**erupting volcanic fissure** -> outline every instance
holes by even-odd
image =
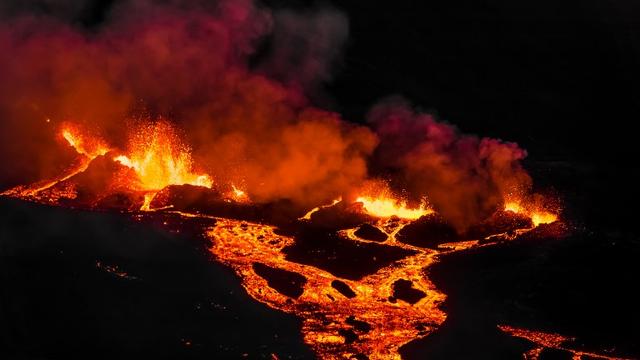
[[[0,113],[9,120],[0,124],[0,133],[13,134],[20,140],[0,142],[0,153],[17,154],[6,166],[10,184],[30,182],[24,179],[46,179],[4,190],[0,195],[51,205],[127,213],[138,219],[162,219],[163,227],[177,226],[203,239],[214,258],[236,271],[250,297],[271,307],[301,317],[304,342],[322,359],[398,359],[401,346],[437,331],[448,316],[441,306],[446,297],[429,278],[429,267],[453,253],[536,237],[559,238],[568,232],[556,200],[533,194],[532,180],[520,161],[528,154],[515,143],[463,134],[454,126],[417,110],[405,100],[394,97],[379,101],[359,123],[344,121],[340,114],[317,108],[311,101],[326,80],[349,30],[345,15],[333,9],[304,12],[270,10],[249,0],[184,3],[180,1],[122,1],[91,31],[53,19],[30,16],[11,18],[0,25]],[[563,337],[499,325],[502,332],[532,342],[528,357],[535,358],[544,347],[562,349],[580,358],[607,356],[573,350]],[[97,260],[96,267],[120,278],[136,278],[116,266]],[[141,101],[152,115],[131,121]],[[72,159],[65,169],[55,162],[60,159]]]
[[[160,121],[153,124],[140,126],[135,129],[131,138],[127,155],[116,156],[114,160],[125,166],[134,170],[137,175],[137,181],[132,187],[145,191],[158,191],[170,185],[182,185],[186,184],[211,188],[213,182],[208,175],[193,173],[193,164],[190,151],[180,140],[172,126],[167,121]]]
[[[127,154],[114,157],[115,161],[135,171],[137,177],[130,186],[134,189],[144,191],[144,202],[140,210],[150,210],[150,205],[157,192],[170,185],[182,185],[186,184],[210,188],[214,183],[207,174],[196,174],[192,172],[193,164],[189,148],[181,142],[174,129],[167,121],[159,121],[148,125],[137,126],[129,141],[129,150]]]
[[[6,191],[4,195],[53,204],[72,204],[83,187],[84,175],[93,171],[109,180],[102,189],[93,188],[95,199],[104,199],[104,193],[118,191],[138,199],[139,207],[127,207],[146,211],[135,216],[159,216],[201,220],[202,232],[211,242],[210,250],[217,260],[233,268],[242,277],[242,284],[251,297],[276,309],[295,314],[303,318],[303,339],[322,358],[348,358],[365,356],[371,359],[396,359],[402,345],[436,331],[448,315],[439,307],[447,297],[428,278],[428,268],[447,254],[509,241],[535,229],[556,236],[564,231],[557,214],[540,210],[516,200],[508,202],[492,216],[499,220],[488,219],[483,226],[492,230],[479,232],[472,227],[466,233],[452,237],[453,228],[442,233],[442,240],[427,246],[413,242],[410,228],[426,226],[440,233],[445,225],[437,213],[427,205],[426,195],[418,205],[412,206],[393,193],[385,182],[373,181],[348,196],[353,202],[345,202],[341,197],[287,220],[285,228],[298,228],[289,235],[278,235],[277,225],[231,218],[205,203],[194,206],[171,202],[177,199],[196,195],[172,196],[180,186],[190,186],[185,194],[206,193],[211,202],[247,210],[254,206],[248,193],[231,182],[221,194],[216,190],[212,178],[205,173],[196,171],[189,147],[184,144],[173,125],[164,119],[135,127],[125,150],[114,149],[100,138],[81,131],[79,127],[67,124],[60,130],[62,137],[78,152],[79,164],[54,180],[31,186],[22,186]],[[329,267],[321,261],[297,259],[290,252],[297,246],[305,246],[305,238],[317,232],[336,235],[338,241],[394,253],[393,257],[379,264],[375,260],[369,273],[358,275]],[[511,335],[529,340],[535,346],[526,355],[533,358],[545,347],[561,348],[568,339],[500,325],[500,329]],[[98,261],[97,266],[120,277],[131,278],[128,274]],[[565,348],[577,357],[613,358],[602,355]],[[106,173],[94,165],[100,158],[111,163],[113,173]],[[353,219],[342,225],[332,224],[332,213],[343,219]],[[287,285],[278,284],[274,277],[284,276]],[[102,207],[100,200],[88,203],[90,207]]]

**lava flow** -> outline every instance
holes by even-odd
[[[451,237],[455,230],[448,232],[449,240],[423,246],[399,238],[403,230],[423,224],[446,227],[439,215],[423,201],[413,208],[384,185],[381,191],[370,192],[364,191],[352,197],[355,201],[348,203],[339,198],[328,204],[315,207],[304,215],[288,220],[288,227],[298,229],[289,235],[282,235],[276,226],[265,221],[248,221],[213,215],[207,211],[176,209],[173,203],[163,203],[161,207],[151,207],[157,193],[175,191],[198,192],[194,188],[225,206],[250,208],[254,206],[247,191],[232,184],[223,185],[228,190],[222,195],[213,190],[213,179],[203,172],[196,172],[189,149],[168,122],[160,121],[136,129],[125,152],[114,149],[98,138],[91,137],[70,126],[62,128],[61,135],[78,153],[79,163],[57,178],[30,186],[22,186],[6,191],[3,195],[52,204],[63,204],[59,199],[75,200],[85,173],[100,156],[109,164],[101,167],[115,170],[107,189],[124,191],[121,196],[142,197],[140,207],[127,207],[128,211],[144,210],[136,216],[164,216],[189,219],[197,218],[204,234],[210,241],[210,251],[217,260],[233,268],[242,279],[242,285],[251,297],[275,309],[295,314],[303,320],[303,339],[320,357],[327,359],[365,358],[374,359],[400,359],[399,347],[437,330],[448,316],[440,307],[446,297],[429,279],[428,268],[448,254],[482,246],[489,246],[515,238],[542,225],[558,222],[558,214],[512,201],[506,203],[496,216],[507,219],[508,226],[488,225]],[[338,242],[359,248],[368,246],[399,254],[393,259],[360,276],[346,276],[316,264],[292,259],[286,250],[306,241],[296,233],[305,230],[310,232],[323,231],[336,236]],[[536,347],[524,355],[535,360],[544,348],[561,349],[572,353],[577,360],[583,356],[608,359],[605,355],[576,351],[564,346],[568,338],[501,326],[506,334],[530,340]],[[338,217],[359,219],[349,226],[314,227],[317,216],[332,212]],[[117,268],[97,262],[96,267],[122,278],[134,278]],[[284,286],[274,283],[274,277],[285,277]],[[100,201],[88,202],[94,207],[106,198],[99,194]],[[193,185],[182,190],[175,190],[179,185]]]
[[[243,286],[252,297],[274,308],[296,314],[304,320],[303,333],[305,342],[311,346],[321,358],[348,358],[365,355],[372,359],[390,359],[399,358],[398,350],[400,346],[414,339],[425,336],[437,328],[447,317],[438,307],[445,298],[423,274],[423,270],[432,263],[437,252],[415,248],[397,243],[392,232],[386,242],[390,245],[410,249],[416,253],[359,280],[342,279],[322,269],[287,260],[281,249],[293,244],[294,238],[277,235],[271,226],[226,219],[217,219],[216,224],[206,233],[212,240],[211,251],[218,260],[229,265],[237,271],[243,279]],[[293,302],[291,297],[282,294],[270,287],[265,279],[256,273],[256,264],[266,265],[270,268],[284,270],[304,276],[303,291]],[[400,279],[410,279],[416,289],[424,292],[426,296],[414,304],[402,301],[388,301],[394,295],[393,284]],[[341,234],[350,241],[364,241],[346,231]],[[397,231],[404,223],[398,221],[393,232]],[[336,282],[348,290],[338,291]]]

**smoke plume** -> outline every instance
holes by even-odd
[[[250,0],[192,1],[115,1],[89,25],[77,20],[93,9],[90,2],[74,1],[54,2],[41,0],[24,2],[8,1],[0,7],[0,102],[0,151],[4,169],[0,183],[6,186],[49,177],[68,163],[70,153],[60,146],[56,133],[64,121],[76,122],[103,135],[111,146],[124,148],[132,119],[152,121],[161,116],[177,123],[193,152],[194,162],[216,182],[241,185],[256,202],[288,199],[309,206],[350,192],[375,175],[371,169],[391,170],[415,197],[426,196],[439,212],[460,228],[479,220],[500,204],[508,194],[528,187],[530,179],[518,162],[527,154],[515,144],[460,134],[453,126],[435,121],[430,115],[417,113],[406,103],[396,99],[376,105],[369,114],[369,126],[346,122],[338,114],[316,108],[309,100],[330,78],[348,34],[347,16],[329,7],[303,11],[281,10],[275,12]]]
[[[519,162],[526,156],[526,152],[513,143],[503,142],[499,140],[460,134],[454,126],[437,121],[432,115],[415,112],[406,101],[398,98],[392,98],[378,104],[371,109],[368,119],[379,135],[380,141],[374,158],[378,166],[400,174],[412,194],[425,194],[436,210],[460,229],[476,223],[496,210],[510,194],[520,194],[527,191],[530,185],[530,178]]]
[[[18,169],[8,169],[7,173],[36,178],[62,165],[56,165],[55,123],[67,120],[84,123],[107,134],[110,143],[121,146],[132,110],[142,107],[150,114],[159,114],[178,122],[194,151],[196,162],[220,181],[229,180],[241,183],[259,202],[285,198],[308,202],[321,201],[331,193],[338,193],[366,177],[366,157],[375,146],[375,138],[366,128],[345,123],[338,115],[312,107],[304,92],[329,78],[330,69],[347,34],[346,17],[332,9],[300,13],[289,11],[274,14],[250,0],[207,3],[171,1],[121,2],[112,8],[104,24],[90,30],[69,23],[65,17],[26,13],[22,7],[0,27],[0,51],[2,132],[14,141],[0,145],[2,154],[11,154]],[[272,45],[258,65],[248,66],[260,45],[268,39]],[[57,10],[78,11],[82,6],[70,4]]]

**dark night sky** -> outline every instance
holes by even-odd
[[[636,103],[637,57],[634,24],[626,19],[632,9],[625,9],[623,5],[605,1],[401,1],[390,4],[352,1],[341,4],[351,19],[352,41],[347,51],[346,64],[332,91],[348,112],[353,109],[356,114],[377,98],[389,93],[401,93],[420,106],[436,111],[442,118],[460,126],[464,131],[515,140],[531,151],[532,157],[559,160],[571,159],[613,161],[628,157],[634,135],[630,127],[639,113]]]

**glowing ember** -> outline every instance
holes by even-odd
[[[208,175],[193,173],[193,165],[189,148],[182,143],[171,125],[163,120],[151,125],[142,127],[131,137],[128,155],[118,155],[114,160],[134,170],[138,177],[138,182],[133,186],[139,190],[152,191],[158,191],[169,185],[181,185],[186,184],[211,188],[213,181]]]
[[[249,197],[245,191],[237,187],[233,184],[231,186],[231,190],[228,195],[233,201],[241,203],[245,203],[250,202]]]
[[[134,280],[139,279],[135,276],[131,275],[126,272],[122,270],[116,265],[112,265],[104,264],[100,261],[96,261],[96,268],[102,270],[106,271],[106,272],[123,279],[132,280]]]
[[[365,196],[361,196],[356,199],[356,202],[362,203],[365,211],[369,214],[376,217],[385,218],[395,216],[402,219],[409,219],[414,220],[426,215],[433,213],[432,209],[426,207],[426,202],[423,201],[418,208],[408,208],[405,201],[399,201],[393,198],[381,196],[376,198]]]

